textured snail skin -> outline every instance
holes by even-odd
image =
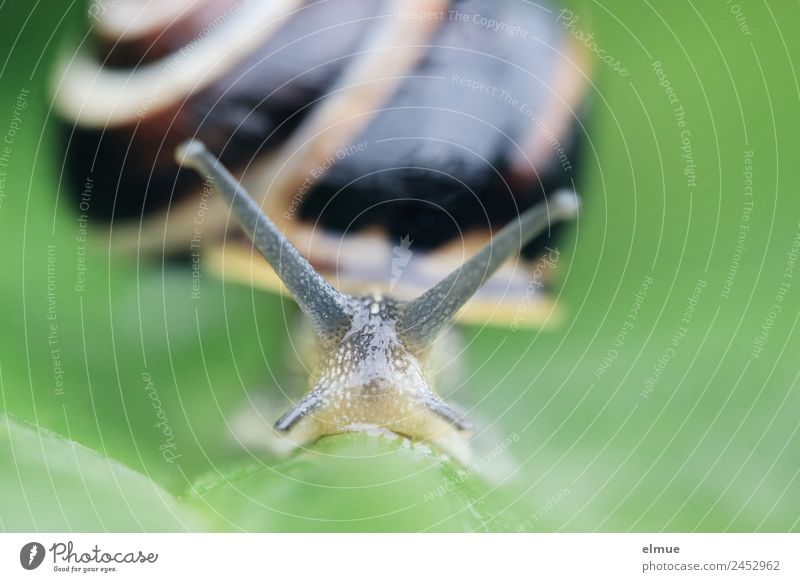
[[[390,299],[378,295],[351,299],[351,325],[331,342],[317,342],[309,392],[299,404],[277,422],[276,429],[285,432],[291,431],[291,439],[298,443],[307,443],[322,436],[352,431],[356,427],[374,426],[420,440],[438,443],[441,448],[455,452],[453,446],[463,442],[460,433],[470,428],[470,424],[446,404],[433,391],[433,350],[418,351],[405,344],[397,330],[397,321],[400,314],[399,304]]]

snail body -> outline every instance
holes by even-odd
[[[543,203],[529,210],[499,232],[485,248],[435,286],[413,301],[402,301],[380,295],[352,296],[336,290],[311,266],[226,169],[200,142],[192,141],[180,146],[176,152],[178,163],[196,170],[211,183],[231,208],[254,245],[270,264],[299,306],[315,334],[316,365],[310,376],[309,391],[294,407],[277,421],[275,427],[279,432],[292,433],[294,442],[302,444],[326,435],[348,432],[364,426],[378,427],[416,439],[438,443],[444,449],[457,453],[452,444],[458,441],[458,433],[468,430],[472,425],[435,393],[431,362],[440,338],[450,325],[456,314],[511,255],[549,226],[550,222],[574,217],[579,209],[575,194],[563,191],[556,194],[547,205]]]

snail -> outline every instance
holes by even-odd
[[[442,449],[457,452],[458,432],[470,429],[472,425],[434,392],[434,379],[430,376],[437,342],[457,312],[512,254],[548,227],[550,221],[574,218],[579,205],[573,193],[560,191],[547,203],[542,203],[525,212],[499,232],[486,247],[443,280],[416,299],[405,302],[378,294],[354,296],[337,291],[310,265],[224,167],[199,141],[189,141],[175,151],[178,162],[201,173],[231,206],[238,220],[298,304],[315,335],[313,360],[315,365],[310,374],[310,390],[291,410],[279,418],[275,425],[277,431],[293,433],[292,440],[298,444],[308,443],[323,436],[351,431],[358,427],[378,427],[419,440],[437,443]]]
[[[589,75],[586,49],[560,26],[552,8],[519,0],[186,0],[177,1],[96,0],[90,9],[92,42],[64,51],[53,76],[54,103],[64,131],[66,172],[77,185],[93,179],[92,200],[80,199],[81,211],[114,221],[109,237],[116,246],[148,255],[181,255],[201,248],[203,265],[229,280],[289,292],[311,324],[310,352],[320,354],[311,392],[276,426],[294,433],[298,442],[358,424],[373,424],[426,440],[464,430],[468,423],[434,393],[430,371],[445,340],[438,333],[452,321],[541,326],[557,322],[558,309],[544,288],[555,265],[541,259],[555,242],[555,221],[575,214],[575,183]],[[349,392],[336,387],[343,375],[379,375],[360,386],[373,403],[356,406],[349,424],[336,411],[347,407]],[[230,225],[226,198],[245,227]],[[287,253],[291,266],[275,259],[275,247]],[[215,197],[201,177],[223,193]],[[386,386],[390,369],[397,379]]]

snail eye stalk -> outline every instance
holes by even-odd
[[[347,309],[349,298],[332,287],[308,262],[280,231],[218,159],[213,156],[202,143],[196,140],[190,140],[180,145],[176,150],[176,160],[182,166],[192,168],[213,184],[218,193],[228,202],[237,218],[252,240],[255,246],[270,264],[308,319],[320,339],[327,340],[349,326],[350,320]]]
[[[572,191],[564,189],[557,192],[549,199],[526,211],[496,234],[486,246],[468,261],[418,298],[405,304],[398,328],[403,337],[421,347],[432,343],[452,320],[458,310],[466,304],[480,288],[500,267],[503,263],[526,244],[544,232],[556,221],[571,219],[577,216],[580,206],[578,196]]]

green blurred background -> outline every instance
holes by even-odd
[[[0,435],[0,530],[140,530],[459,531],[800,531],[800,389],[798,385],[800,270],[792,271],[791,253],[800,231],[797,160],[800,153],[800,86],[794,62],[800,59],[800,6],[795,2],[613,1],[570,3],[581,30],[594,32],[598,46],[625,65],[628,76],[598,62],[581,187],[587,206],[562,247],[558,300],[568,315],[562,327],[542,333],[471,327],[465,331],[470,379],[456,397],[487,430],[480,442],[490,455],[471,473],[401,442],[355,435],[323,440],[310,451],[280,462],[236,448],[227,425],[246,394],[270,386],[281,373],[288,349],[284,310],[292,307],[279,299],[206,277],[201,300],[190,302],[191,268],[138,262],[108,252],[100,225],[89,224],[96,243],[88,248],[85,292],[75,293],[78,221],[59,195],[58,141],[48,115],[51,59],[85,12],[81,2],[1,2],[0,133],[10,130],[19,94],[25,102],[0,180],[0,405],[7,414]],[[144,381],[145,373],[153,380],[180,458],[168,463],[159,448],[164,443]],[[687,176],[681,128],[653,63],[658,61],[684,111],[695,177]],[[63,394],[56,387],[54,352],[63,371]],[[752,197],[746,196],[746,169],[752,172]]]

